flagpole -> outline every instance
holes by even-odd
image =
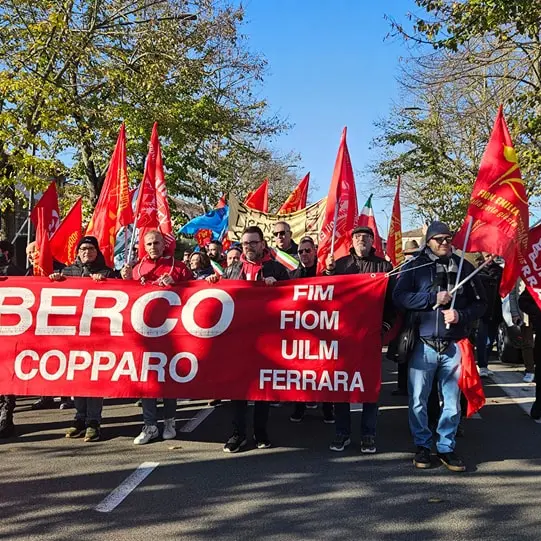
[[[332,256],[334,256],[335,246],[335,241],[337,226],[337,222],[339,206],[339,201],[337,201],[335,205],[335,208],[333,222],[333,227],[331,243],[331,252]]]
[[[125,264],[130,264],[132,260],[132,257],[135,240],[137,231],[137,215],[136,215],[134,220],[133,227],[132,236],[130,240],[130,244],[128,256],[128,259],[126,259]]]

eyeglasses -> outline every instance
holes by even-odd
[[[289,231],[283,230],[279,231],[277,231],[273,232],[273,236],[276,237],[285,237],[288,232]]]
[[[447,244],[451,244],[452,240],[452,237],[448,236],[444,236],[446,237],[432,237],[431,241],[432,240],[436,241],[438,245],[441,245],[445,243]]]
[[[304,253],[308,254],[312,252],[312,249],[298,249],[298,254],[300,255]]]
[[[359,233],[357,233],[353,235],[353,238],[355,239],[370,240],[368,239],[372,240],[373,238],[371,235],[367,234]]]
[[[243,248],[249,248],[247,247],[255,248],[263,241],[257,240],[259,241],[242,242],[241,244]]]
[[[93,246],[81,246],[80,248],[79,246],[79,251],[83,251],[81,252],[88,251],[96,251],[96,248]]]

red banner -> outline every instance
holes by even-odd
[[[225,398],[282,401],[328,401],[375,402],[380,390],[381,324],[387,278],[381,274],[315,278],[270,285],[224,280],[213,286],[197,280],[175,288],[159,288],[118,280],[95,282],[89,278],[69,278],[60,283],[41,278],[7,278],[0,282],[0,333],[2,344],[0,363],[0,394],[69,396]]]
[[[521,267],[521,277],[528,288],[530,293],[541,310],[541,225],[538,225],[529,230],[528,243],[528,249],[525,255],[525,262]]]

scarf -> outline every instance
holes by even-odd
[[[258,279],[264,263],[268,261],[272,260],[272,258],[269,250],[265,249],[263,253],[263,257],[258,261],[254,262],[247,260],[244,254],[241,254],[240,260],[242,265],[242,272],[245,277],[246,281],[257,281]]]
[[[432,261],[436,263],[436,278],[434,286],[438,288],[438,291],[442,291],[446,290],[449,291],[456,285],[457,281],[458,265],[452,256],[445,258],[441,258],[436,255],[428,248],[425,251],[428,258]],[[457,292],[460,294],[460,290]]]

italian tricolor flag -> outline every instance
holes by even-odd
[[[380,257],[384,257],[383,244],[380,236],[378,230],[372,205],[372,198],[373,194],[371,194],[368,199],[364,206],[358,219],[358,226],[369,227],[373,230],[374,234],[374,242],[373,246],[375,250],[375,254]]]
[[[284,266],[290,271],[297,269],[299,265],[299,261],[291,255],[277,248],[273,248],[273,252],[275,260],[282,264]]]
[[[216,274],[221,277],[222,276],[224,275],[224,270],[222,266],[218,263],[213,260],[211,260],[211,265],[215,273]]]

